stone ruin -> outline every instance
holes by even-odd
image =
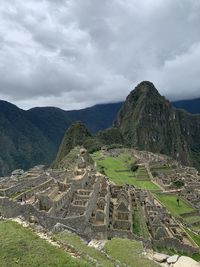
[[[19,170],[13,172],[12,176],[0,180],[0,212],[3,217],[11,217],[22,216],[27,220],[35,216],[39,224],[48,229],[52,229],[56,223],[60,223],[89,238],[109,238],[113,231],[119,231],[118,236],[127,236],[132,233],[132,205],[130,191],[120,186],[113,186],[109,183],[107,178],[96,171],[94,166],[90,166],[82,159],[86,150],[80,149],[80,160],[77,161],[77,165],[74,170],[60,169],[45,169],[41,166],[37,166],[26,172]]]
[[[94,167],[84,162],[83,157],[85,150],[80,151],[80,159],[75,169],[46,169],[42,166],[37,166],[26,172],[19,171],[15,171],[12,176],[0,180],[0,215],[6,218],[22,216],[27,220],[36,222],[48,230],[55,229],[55,225],[63,225],[64,229],[69,229],[89,240],[92,239],[110,239],[116,236],[139,240],[144,242],[144,244],[155,244],[159,246],[167,246],[170,248],[177,248],[182,251],[192,253],[197,252],[198,248],[187,239],[179,226],[165,209],[160,205],[156,201],[150,193],[144,190],[137,189],[132,186],[128,185],[119,186],[111,184],[105,176],[100,174]],[[138,236],[133,233],[133,227],[134,209],[137,205],[141,205],[145,223],[149,231],[149,238],[145,238]]]

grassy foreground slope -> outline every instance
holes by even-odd
[[[113,238],[111,241],[107,242],[105,247],[106,253],[116,260],[119,260],[120,262],[132,267],[157,267],[160,266],[151,261],[143,256],[142,253],[143,249],[141,243],[132,240],[116,238]]]
[[[142,255],[143,250],[142,245],[140,242],[123,239],[115,238],[107,242],[105,248],[106,254],[99,251],[89,246],[75,234],[67,233],[58,234],[54,236],[54,240],[62,244],[62,248],[55,247],[39,237],[32,231],[14,222],[8,221],[2,221],[0,224],[0,266],[3,267],[89,267],[93,266],[110,267],[115,267],[117,262],[121,265],[126,264],[132,267],[155,267],[159,266]],[[72,258],[64,249],[69,247],[73,247],[73,251],[77,253],[80,257],[79,259]],[[87,261],[89,257],[91,261]]]
[[[77,250],[78,250],[81,255],[87,255],[94,259],[94,260],[98,266],[107,267],[114,267],[120,263],[120,267],[125,264],[131,267],[158,267],[158,265],[152,261],[146,258],[142,255],[143,249],[142,245],[139,241],[125,239],[115,238],[106,242],[105,249],[106,254],[105,254],[93,248],[88,246],[77,236],[73,234],[67,233],[62,233],[55,235],[55,240],[59,240],[63,244],[68,244],[72,246]],[[108,255],[109,257],[105,256]]]
[[[0,267],[20,267],[65,267],[87,267],[91,266],[91,265],[82,261],[74,259],[64,251],[61,249],[53,246],[40,238],[30,230],[23,227],[14,222],[4,222],[0,222]]]

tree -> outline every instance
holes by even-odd
[[[139,166],[135,163],[132,163],[130,167],[130,169],[133,173],[134,172],[138,169]]]

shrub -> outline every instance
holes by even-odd
[[[155,177],[159,174],[155,171],[152,172],[153,177]]]
[[[180,179],[179,180],[173,181],[173,185],[177,187],[178,188],[185,186],[184,185],[184,181]]]
[[[136,165],[138,164],[132,163],[130,167],[130,170],[133,172],[135,172],[138,168],[140,166]]]

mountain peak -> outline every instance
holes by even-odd
[[[153,83],[149,81],[143,81],[137,85],[133,91],[131,91],[131,92],[127,98],[127,99],[129,98],[134,99],[135,97],[136,101],[139,97],[161,97],[161,96],[158,91],[155,87]]]
[[[80,121],[78,121],[71,124],[71,125],[66,132],[63,139],[61,144],[57,155],[56,160],[53,165],[56,166],[71,150],[72,149],[77,146],[82,146],[86,138],[91,137],[91,135],[85,125],[85,124]]]
[[[139,90],[144,93],[145,91],[145,93],[148,92],[152,92],[156,93],[154,92],[158,93],[158,91],[155,87],[153,83],[149,81],[143,81],[141,82],[136,86],[135,90]]]
[[[130,93],[119,112],[114,125],[119,128],[122,135],[126,143],[126,145],[135,147],[141,150],[145,150],[169,155],[179,160],[184,164],[191,164],[191,162],[196,162],[192,153],[191,146],[191,134],[196,137],[197,133],[199,133],[199,120],[194,118],[190,115],[176,109],[162,96],[158,92],[153,83],[147,81],[143,81]],[[198,145],[195,140],[192,150],[194,146],[197,151],[198,149]]]

